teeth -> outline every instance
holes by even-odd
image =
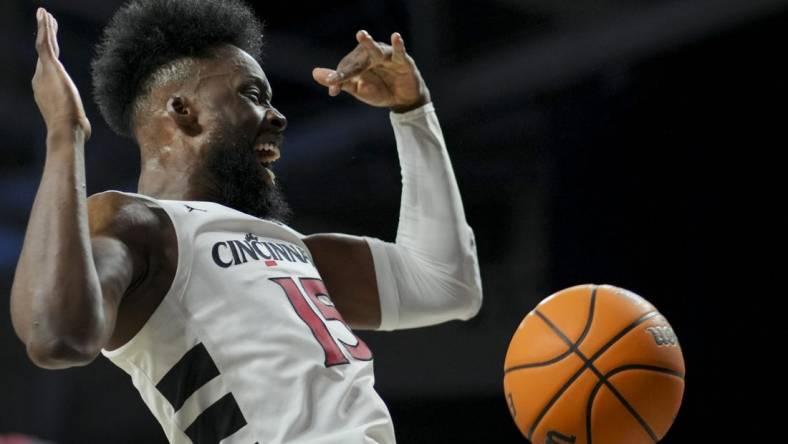
[[[271,143],[264,143],[256,145],[255,149],[258,151],[269,151],[274,152],[278,151],[275,145]]]
[[[280,154],[279,150],[277,146],[271,143],[262,143],[255,146],[255,150],[260,154],[261,161],[265,163],[272,163],[280,158]]]

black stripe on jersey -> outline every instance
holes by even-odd
[[[231,393],[228,393],[201,413],[189,427],[185,430],[185,434],[191,439],[194,444],[217,444],[222,440],[228,437],[246,425],[247,423],[236,401]]]
[[[188,398],[201,387],[220,374],[218,369],[203,344],[199,343],[187,352],[167,373],[156,386],[158,390],[170,403],[175,411],[179,410]]]

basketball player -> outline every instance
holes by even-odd
[[[272,164],[288,151],[282,145],[287,119],[271,105],[271,88],[259,64],[261,24],[240,0],[137,0],[120,9],[107,27],[93,64],[94,90],[101,112],[112,129],[135,140],[142,155],[138,194],[109,191],[86,198],[84,146],[92,131],[77,89],[58,58],[57,22],[46,10],[38,9],[36,47],[39,58],[33,80],[34,96],[47,128],[47,155],[10,296],[13,325],[35,365],[53,369],[87,365],[102,353],[126,372],[172,443],[394,443],[395,437],[388,409],[373,388],[372,353],[351,329],[391,330],[424,326],[476,315],[482,299],[476,250],[429,93],[399,34],[392,34],[390,45],[374,41],[364,30],[356,34],[358,45],[333,69],[315,68],[312,77],[334,97],[343,91],[370,105],[390,109],[404,180],[396,243],[339,234],[301,235],[283,223],[289,211],[276,185]]]

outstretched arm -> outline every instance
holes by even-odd
[[[425,326],[453,319],[468,319],[478,312],[483,297],[473,233],[465,219],[463,206],[440,127],[423,80],[411,57],[406,54],[402,38],[397,34],[392,35],[391,46],[372,41],[367,33],[361,31],[356,35],[360,45],[341,61],[336,71],[318,68],[313,73],[316,80],[329,88],[329,94],[336,95],[342,89],[368,104],[390,107],[400,161],[403,185],[399,224],[395,243],[375,239],[326,234],[305,238],[334,302],[350,324],[357,328],[378,328],[387,330]]]
[[[57,21],[41,7],[37,14],[38,27],[36,45],[39,58],[32,83],[35,99],[47,127],[47,155],[41,182],[33,205],[11,292],[11,316],[15,332],[25,344],[31,361],[45,368],[59,368],[85,364],[93,360],[112,334],[119,301],[133,279],[135,258],[128,247],[110,227],[115,210],[103,198],[93,202],[89,221],[85,183],[84,144],[90,135],[90,125],[85,115],[78,90],[58,59],[59,50],[56,38]]]

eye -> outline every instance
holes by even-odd
[[[261,92],[258,89],[254,88],[250,88],[244,92],[244,95],[249,98],[255,103],[257,104],[261,104],[262,100]]]

